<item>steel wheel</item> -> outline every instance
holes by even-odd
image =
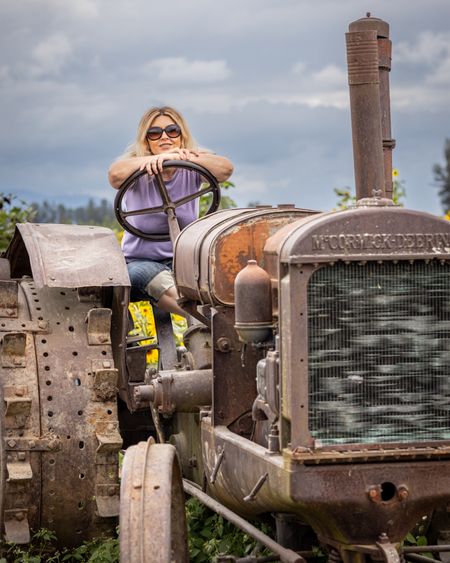
[[[0,337],[2,341],[0,357],[0,526],[4,540],[22,544],[29,542],[32,532],[44,527],[54,531],[61,545],[77,545],[86,539],[114,532],[119,505],[118,454],[121,444],[118,428],[116,401],[116,375],[110,342],[94,342],[86,318],[105,311],[93,293],[86,301],[75,289],[53,288],[38,289],[30,278],[19,282],[7,281],[17,291],[18,307],[10,316],[0,315]]]
[[[155,444],[151,439],[128,448],[125,457],[122,471],[120,513],[120,555],[122,563],[179,563],[188,562],[187,535],[184,505],[184,496],[178,458],[175,448],[169,444]]]

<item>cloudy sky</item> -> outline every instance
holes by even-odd
[[[107,167],[133,138],[140,115],[151,105],[169,103],[183,111],[199,144],[230,157],[236,168],[232,179],[237,187],[231,195],[241,206],[255,200],[261,203],[291,203],[316,209],[330,209],[337,201],[332,188],[354,185],[344,36],[349,22],[364,16],[367,11],[389,22],[394,48],[391,82],[393,134],[397,141],[393,162],[406,186],[408,207],[440,213],[437,189],[433,184],[432,164],[443,161],[443,143],[450,134],[450,0],[170,0],[0,0],[0,191],[16,194],[30,202],[45,200],[72,205],[83,204],[90,197],[114,199],[106,178]]]

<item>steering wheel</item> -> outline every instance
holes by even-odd
[[[209,186],[194,193],[186,196],[174,201],[171,200],[161,173],[155,175],[157,187],[162,201],[162,205],[155,207],[144,208],[127,211],[123,209],[123,201],[126,194],[140,176],[147,174],[147,170],[139,170],[130,175],[119,188],[114,201],[114,209],[116,217],[120,225],[127,231],[146,240],[155,241],[166,241],[171,240],[170,233],[148,233],[134,226],[128,221],[128,217],[140,215],[153,214],[164,212],[168,215],[168,220],[176,220],[175,209],[205,194],[212,192],[213,197],[209,208],[206,213],[207,215],[217,210],[219,206],[221,197],[220,187],[216,178],[205,168],[198,164],[187,161],[179,160],[169,160],[163,162],[163,168],[173,167],[196,171],[207,180]]]

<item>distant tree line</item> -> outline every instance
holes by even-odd
[[[438,193],[440,198],[442,207],[444,212],[450,212],[450,138],[446,138],[444,145],[444,165],[436,164],[433,167],[433,171],[435,183],[439,189]]]
[[[86,205],[75,207],[68,207],[60,203],[51,203],[47,201],[40,203],[33,203],[31,206],[34,212],[33,221],[37,223],[54,223],[73,224],[96,225],[102,226],[114,229],[120,229],[115,217],[111,202],[106,199],[102,199],[98,203],[93,199],[89,199]]]

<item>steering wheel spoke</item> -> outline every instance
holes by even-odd
[[[123,217],[135,216],[149,214],[154,214],[164,212],[164,206],[157,206],[159,207],[151,208],[147,208],[129,211],[123,211],[122,213]]]
[[[155,187],[164,203],[156,207],[149,207],[128,211],[123,208],[124,200],[126,194],[131,187],[135,185],[137,179],[147,173],[146,170],[140,170],[135,172],[126,179],[119,189],[115,199],[114,206],[116,217],[120,225],[127,231],[137,236],[146,240],[159,241],[165,241],[170,240],[170,234],[152,233],[144,231],[134,226],[128,221],[128,217],[146,215],[150,215],[163,212],[170,216],[175,209],[208,193],[212,193],[212,200],[209,208],[206,213],[207,215],[217,210],[220,203],[220,187],[216,178],[204,167],[188,161],[165,161],[162,168],[180,168],[194,171],[201,175],[207,182],[208,186],[184,197],[177,200],[171,200],[170,195],[167,190],[164,180],[161,174],[156,175]]]

